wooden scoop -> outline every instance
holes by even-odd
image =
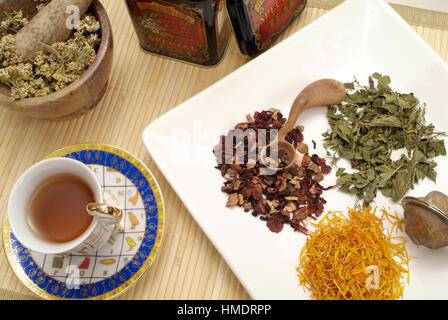
[[[85,13],[91,4],[93,0],[52,0],[48,5],[34,16],[29,23],[18,32],[15,37],[15,45],[19,52],[23,56],[23,61],[27,61],[37,52],[46,50],[45,45],[52,45],[53,43],[66,41],[73,32],[73,28],[67,28],[67,21],[72,22],[70,18],[72,12],[66,9],[70,6],[77,6],[79,9],[79,18]]]
[[[278,170],[283,170],[291,167],[298,157],[298,154],[294,146],[285,140],[288,133],[294,128],[298,118],[302,112],[313,107],[322,106],[327,106],[339,104],[346,98],[346,91],[344,85],[336,80],[327,79],[323,79],[312,83],[300,93],[292,104],[290,113],[287,122],[279,131],[276,140],[272,142],[268,146],[264,147],[260,154],[260,161],[271,169]],[[270,148],[275,148],[277,145],[279,154],[281,150],[285,151],[289,159],[288,163],[284,167],[277,166],[272,168],[272,163],[268,160],[267,151]]]

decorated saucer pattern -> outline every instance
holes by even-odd
[[[117,296],[138,281],[154,260],[161,244],[164,226],[164,208],[162,196],[158,186],[150,171],[136,158],[123,150],[107,145],[88,144],[68,147],[52,153],[48,158],[57,157],[68,157],[82,162],[92,170],[101,184],[106,202],[123,210],[122,228],[111,236],[107,244],[93,254],[79,255],[46,255],[28,250],[14,236],[5,217],[3,225],[3,241],[8,260],[14,272],[31,291],[45,299],[109,299]]]

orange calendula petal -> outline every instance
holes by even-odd
[[[397,214],[390,214],[383,208],[376,216],[376,208],[368,207],[361,211],[349,208],[347,216],[334,212],[327,213],[319,222],[315,223],[316,231],[311,234],[300,254],[300,263],[297,269],[301,286],[311,291],[312,299],[383,299],[388,300],[397,299],[402,296],[404,288],[403,278],[405,274],[409,283],[409,258],[406,250],[405,237],[392,236],[393,230],[402,230],[402,221]],[[387,230],[382,223],[386,221],[392,224],[392,229]]]

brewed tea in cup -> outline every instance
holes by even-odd
[[[79,177],[72,174],[59,174],[45,180],[35,191],[30,200],[27,210],[27,222],[35,233],[40,237],[50,242],[61,243],[72,241],[85,232],[93,220],[93,216],[87,213],[86,208],[89,203],[95,202],[94,193],[88,184]]]
[[[17,239],[26,247],[31,250],[47,254],[61,254],[66,253],[85,254],[93,252],[98,249],[107,242],[114,231],[115,226],[120,222],[122,214],[120,209],[103,204],[103,195],[101,187],[93,172],[85,165],[78,161],[67,158],[53,158],[38,163],[27,170],[23,174],[17,181],[11,192],[8,205],[8,217],[11,228]]]

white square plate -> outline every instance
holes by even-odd
[[[280,234],[270,233],[265,224],[240,208],[229,209],[225,207],[227,196],[220,191],[223,180],[216,166],[212,149],[219,141],[219,136],[228,132],[236,123],[246,121],[246,115],[273,107],[281,110],[286,115],[295,96],[308,84],[321,78],[333,78],[343,82],[351,82],[355,76],[362,84],[367,84],[368,75],[377,72],[391,76],[393,89],[400,92],[413,92],[421,101],[427,103],[427,119],[434,121],[439,130],[448,130],[446,95],[448,91],[448,64],[432,50],[391,7],[382,1],[364,0],[348,0],[265,53],[153,122],[143,133],[144,142],[151,156],[194,218],[225,259],[243,285],[254,299],[308,299],[309,295],[299,285],[295,269],[298,264],[300,250],[305,242],[305,236],[286,226]],[[408,299],[447,299],[448,293],[448,248],[432,251],[423,247],[417,248],[408,240],[409,255],[419,257],[410,263],[410,284],[406,285],[404,297]],[[327,130],[326,107],[307,110],[298,121],[305,126],[305,142],[317,141],[318,146],[316,153],[323,157],[322,134]],[[448,193],[448,180],[444,179],[448,171],[448,161],[438,159],[438,186],[426,179],[408,194],[422,196],[435,189]],[[354,198],[335,189],[322,194],[327,201],[326,210],[345,210],[354,204]],[[378,195],[375,205],[390,206],[402,215],[402,208]],[[335,183],[334,171],[322,183],[327,186]]]

